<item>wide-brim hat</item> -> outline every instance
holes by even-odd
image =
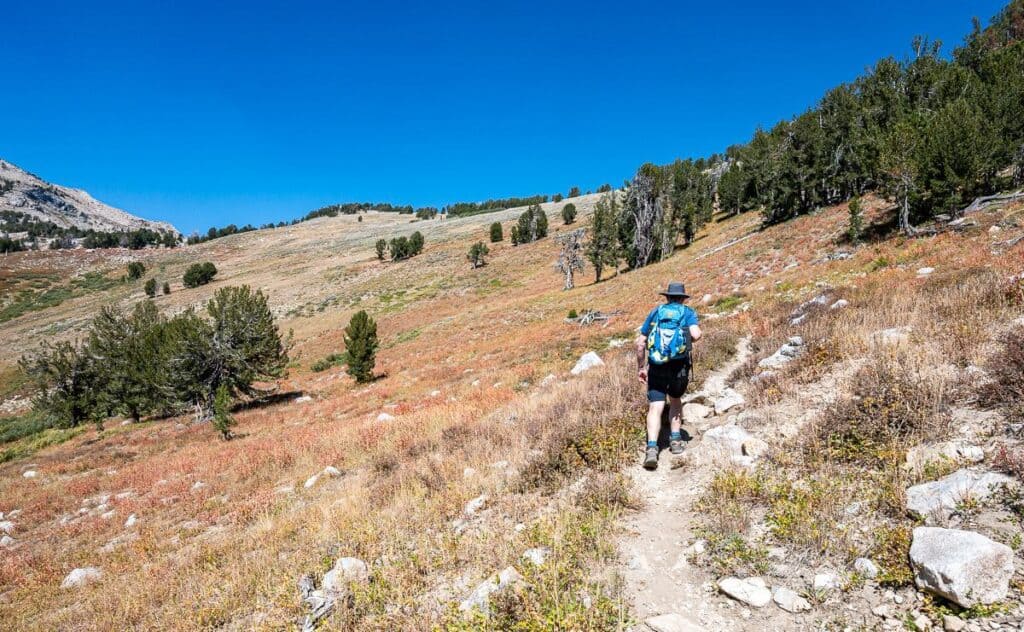
[[[659,293],[662,295],[668,297],[689,298],[690,296],[686,293],[684,284],[679,282],[670,282],[666,291]]]

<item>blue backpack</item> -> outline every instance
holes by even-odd
[[[647,340],[648,357],[652,364],[663,364],[675,360],[689,358],[690,344],[689,328],[683,324],[686,313],[687,307],[678,303],[667,303],[657,308]]]

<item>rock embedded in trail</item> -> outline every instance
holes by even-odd
[[[772,597],[776,604],[782,609],[791,613],[797,613],[811,610],[811,603],[792,590],[785,587],[778,587],[773,590]]]
[[[731,388],[725,388],[720,397],[715,400],[714,404],[715,414],[721,415],[735,408],[741,407],[745,404],[745,400],[741,394]]]
[[[649,618],[644,622],[646,626],[655,632],[702,632],[706,629],[698,623],[678,613],[668,613]]]
[[[812,585],[815,591],[832,591],[841,588],[841,580],[837,574],[830,572],[826,572],[822,573],[819,573],[814,576]]]
[[[926,526],[914,528],[909,557],[918,588],[941,596],[965,608],[969,608],[979,604],[992,604],[1005,598],[1008,592],[1009,582],[1014,573],[1013,552],[1010,548],[975,532]]]
[[[605,365],[603,361],[596,352],[590,351],[581,356],[578,361],[570,372],[574,376],[579,375],[591,369]]]
[[[741,579],[734,577],[728,577],[718,582],[719,589],[731,598],[756,608],[762,608],[772,601],[772,594],[762,581],[753,581],[760,578]]]
[[[1011,477],[995,472],[972,469],[962,469],[939,480],[913,486],[907,489],[907,509],[920,517],[929,518],[936,516],[947,516],[966,500],[983,501],[1001,488],[1016,483]]]
[[[710,451],[715,456],[732,458],[745,457],[758,458],[766,452],[768,447],[766,443],[752,435],[743,428],[733,423],[715,427],[709,430],[704,434],[702,444],[703,448]]]
[[[61,584],[61,588],[76,588],[98,580],[102,577],[102,571],[98,568],[94,567],[74,568],[65,578]]]

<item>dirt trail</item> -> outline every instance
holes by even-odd
[[[643,623],[653,617],[670,614],[677,615],[671,623],[657,628],[658,632],[787,629],[809,628],[813,617],[789,614],[772,605],[759,610],[749,608],[718,593],[715,583],[719,578],[708,569],[693,566],[688,559],[692,552],[689,548],[698,537],[694,531],[699,522],[693,506],[719,469],[715,459],[702,448],[701,435],[686,427],[694,438],[688,445],[685,457],[674,457],[666,450],[662,451],[658,470],[652,472],[642,469],[638,461],[626,468],[625,474],[633,481],[636,493],[644,504],[644,508],[628,517],[619,544],[625,595],[639,624],[633,630],[639,632],[653,629]],[[743,423],[752,434],[770,443],[793,433],[834,397],[837,375],[832,375],[769,408],[748,411],[742,415]],[[750,356],[749,339],[741,340],[731,361],[707,377],[703,391],[713,399],[725,389],[728,377]],[[703,430],[737,421],[735,414],[712,417],[711,425]],[[755,428],[749,421],[758,418]]]

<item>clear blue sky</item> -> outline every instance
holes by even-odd
[[[54,182],[86,188],[101,200],[148,218],[169,220],[185,232],[220,224],[287,220],[326,203],[369,200],[432,206],[456,201],[595,188],[606,181],[618,185],[642,162],[705,155],[748,139],[753,130],[804,110],[832,85],[852,79],[880,56],[905,56],[915,33],[943,39],[947,52],[969,32],[973,14],[987,21],[1004,3],[993,0],[726,2],[418,2],[81,2],[7,0],[3,5],[0,53],[0,156]]]

